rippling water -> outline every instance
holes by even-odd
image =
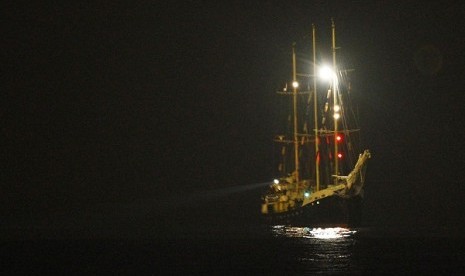
[[[358,274],[372,275],[387,274],[391,275],[406,274],[456,274],[465,270],[465,239],[459,236],[449,236],[447,230],[440,235],[406,234],[401,231],[381,231],[374,229],[314,228],[279,226],[250,229],[243,233],[234,232],[246,226],[238,225],[235,230],[220,227],[214,231],[209,227],[196,235],[176,235],[169,237],[157,237],[156,229],[152,238],[77,239],[33,240],[3,242],[0,247],[3,264],[0,273],[5,274],[63,273],[85,274],[189,275],[193,274],[210,275],[224,274],[229,275],[271,275]],[[187,229],[188,233],[195,229]]]
[[[271,231],[283,249],[276,255],[282,257],[284,254],[294,268],[293,272],[297,273],[320,274],[409,274],[428,273],[455,274],[461,271],[465,271],[465,241],[463,237],[452,235],[446,230],[438,234],[431,231],[423,232],[412,230],[408,232],[397,229],[396,231],[389,231],[373,229],[315,228],[280,226],[274,226]]]
[[[301,227],[273,226],[272,231],[277,238],[284,238],[288,246],[298,253],[294,257],[300,268],[305,272],[313,272],[317,273],[326,272],[347,272],[354,266],[353,257],[353,248],[356,241],[355,236],[357,231],[343,228],[309,228]]]

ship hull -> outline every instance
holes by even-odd
[[[361,212],[362,198],[360,195],[347,198],[333,196],[322,199],[317,202],[301,207],[295,208],[287,212],[277,213],[270,212],[264,216],[267,223],[274,225],[288,225],[306,227],[359,227],[361,223]]]

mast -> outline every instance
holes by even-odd
[[[339,109],[337,100],[338,100],[337,78],[336,55],[336,47],[335,28],[335,24],[333,18],[331,19],[332,25],[331,23],[332,29],[332,47],[333,67],[333,71],[335,75],[333,78],[333,95],[334,101],[333,99],[334,123],[334,165],[335,163],[334,170],[335,168],[334,175],[338,176],[339,172],[338,165],[338,143],[337,139],[338,133],[338,122],[339,112],[338,114]],[[337,184],[337,178],[335,178],[335,184]]]
[[[299,153],[298,144],[298,131],[297,126],[298,128],[297,115],[297,93],[298,83],[296,77],[296,60],[295,47],[295,43],[293,43],[292,53],[293,69],[293,84],[292,82],[293,90],[293,107],[294,135],[294,142],[295,172],[295,176],[296,182],[299,182],[299,160],[298,151]]]
[[[315,142],[315,169],[316,191],[319,191],[320,187],[319,170],[319,161],[318,138],[318,120],[317,116],[318,114],[317,107],[318,109],[317,102],[317,95],[316,64],[316,43],[315,26],[316,25],[312,24],[312,29],[313,63],[313,76],[314,74],[313,82],[314,104],[314,120]]]

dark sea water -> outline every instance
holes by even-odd
[[[427,230],[419,233],[397,229],[389,229],[379,230],[371,228],[349,229],[319,229],[278,226],[245,227],[242,234],[226,228],[223,235],[220,231],[190,233],[190,228],[183,234],[167,235],[163,237],[125,238],[42,239],[3,241],[1,245],[1,275],[24,274],[64,274],[99,275],[103,274],[132,275],[190,275],[195,274],[260,275],[269,274],[302,275],[325,274],[364,274],[371,275],[426,274],[437,273],[443,275],[459,274],[465,270],[465,240],[456,235],[449,235],[447,229],[436,232]]]
[[[318,274],[393,275],[405,274],[410,275],[426,274],[455,275],[465,273],[465,235],[459,227],[449,226],[405,226],[386,226],[380,225],[349,229],[316,229],[304,227],[272,226],[259,223],[259,210],[255,194],[246,199],[244,192],[231,197],[214,194],[215,201],[199,197],[192,201],[179,202],[177,197],[172,203],[167,200],[161,205],[155,205],[151,202],[142,202],[137,204],[100,206],[80,215],[41,217],[12,221],[0,227],[0,275],[34,274],[49,275],[100,275],[104,274],[119,275],[310,275]],[[237,202],[252,202],[238,206]]]

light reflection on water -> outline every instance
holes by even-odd
[[[350,238],[358,231],[345,228],[338,227],[332,228],[318,228],[298,227],[286,226],[282,225],[272,226],[272,232],[277,236],[287,237],[292,238],[304,238],[327,239],[331,239]]]
[[[284,242],[292,248],[297,249],[294,253],[294,257],[300,265],[302,270],[306,272],[329,273],[340,273],[357,271],[356,264],[353,257],[356,230],[345,228],[314,228],[302,227],[280,226],[272,226],[272,234],[277,238],[284,238]]]

